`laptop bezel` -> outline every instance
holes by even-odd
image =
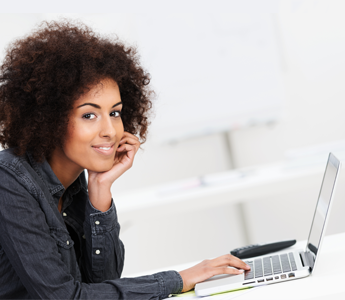
[[[333,199],[337,185],[338,180],[341,167],[341,161],[335,157],[334,153],[329,153],[325,171],[323,177],[318,197],[313,217],[312,222],[310,228],[308,237],[304,252],[307,257],[314,257],[314,262],[309,259],[309,263],[310,273],[312,273],[317,263],[319,255],[318,254],[322,246],[323,239],[325,234],[329,218],[330,213],[333,205]],[[336,173],[335,178],[332,189],[328,207],[325,217],[325,221],[324,221],[318,246],[317,255],[315,255],[309,250],[308,246],[310,239],[315,219],[315,216],[317,212],[317,208],[320,198],[327,170],[328,165],[329,163],[333,164],[336,168]]]

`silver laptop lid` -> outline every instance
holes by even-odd
[[[330,153],[328,159],[320,191],[316,208],[314,215],[312,224],[309,235],[305,253],[309,262],[310,272],[314,269],[316,263],[318,251],[320,248],[326,226],[327,221],[330,209],[331,203],[334,193],[336,183],[341,163],[332,153]]]

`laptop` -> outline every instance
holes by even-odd
[[[305,249],[288,251],[273,253],[243,260],[251,267],[251,270],[239,275],[217,275],[203,282],[196,284],[195,289],[196,296],[206,296],[223,292],[252,287],[288,281],[309,276],[315,269],[317,263],[322,242],[330,212],[333,197],[341,164],[339,160],[330,152],[327,162],[311,227],[306,247]]]

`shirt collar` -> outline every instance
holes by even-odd
[[[48,188],[53,197],[58,199],[62,196],[65,191],[64,187],[55,174],[52,169],[48,162],[44,158],[44,161],[39,163],[35,161],[30,153],[27,153],[31,165],[35,171],[45,184]],[[82,187],[85,187],[86,182],[85,181],[84,171],[71,185],[67,190],[73,195],[79,192]]]

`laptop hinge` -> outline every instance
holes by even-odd
[[[312,269],[314,265],[314,260],[311,253],[309,252],[301,252],[299,253],[300,255],[303,267],[309,267],[309,270],[313,270]]]

